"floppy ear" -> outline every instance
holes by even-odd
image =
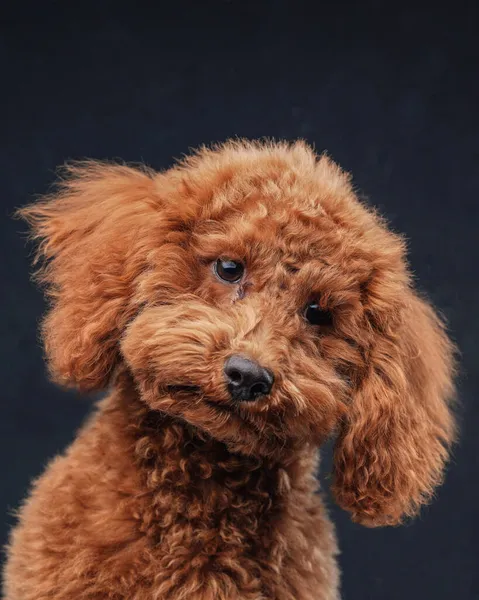
[[[374,332],[368,354],[367,371],[351,401],[351,407],[337,442],[334,461],[335,477],[333,491],[340,506],[352,513],[353,520],[369,526],[376,526],[400,523],[402,517],[414,515],[431,496],[436,485],[440,483],[449,448],[454,438],[454,420],[450,408],[450,400],[453,395],[452,374],[453,369],[452,346],[445,334],[443,324],[428,304],[407,290],[401,312],[394,325],[381,327]]]
[[[45,284],[51,304],[50,310],[43,322],[42,333],[52,376],[61,383],[76,385],[82,389],[97,389],[106,385],[118,358],[117,340],[123,327],[135,309],[131,301],[135,279],[145,266],[143,262],[149,248],[147,236],[159,210],[152,173],[123,166],[88,161],[67,166],[55,193],[39,202],[17,211],[32,226],[32,237],[39,241],[37,259],[43,263],[38,272],[38,279]]]

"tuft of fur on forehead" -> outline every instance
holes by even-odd
[[[185,208],[184,218],[205,219],[218,217],[225,209],[238,207],[247,198],[259,196],[287,204],[289,209],[305,216],[317,216],[330,209],[332,216],[355,198],[351,187],[350,176],[324,154],[319,158],[307,144],[301,141],[290,144],[285,142],[265,142],[238,140],[208,147],[203,147],[186,157],[167,172],[174,189],[172,205],[177,207],[176,198],[182,196],[194,199]],[[359,227],[367,218],[367,213],[359,209],[355,215],[354,208],[350,219],[360,218]]]

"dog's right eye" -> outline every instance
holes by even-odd
[[[305,318],[311,325],[318,326],[331,326],[333,323],[333,318],[332,313],[328,310],[321,309],[320,305],[317,301],[313,301],[304,306],[303,313]]]
[[[242,278],[244,274],[244,266],[241,262],[226,258],[227,259],[219,259],[215,262],[213,267],[215,275],[222,281],[228,283],[238,283]]]

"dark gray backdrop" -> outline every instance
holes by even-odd
[[[0,454],[2,458],[0,498],[2,541],[13,519],[9,514],[25,493],[30,479],[40,473],[47,460],[68,444],[88,410],[89,403],[48,383],[35,331],[44,306],[40,293],[28,282],[30,249],[19,234],[23,225],[8,218],[14,208],[47,191],[55,167],[67,159],[87,157],[143,161],[162,169],[189,147],[234,136],[304,138],[327,151],[355,176],[355,183],[409,240],[411,262],[423,288],[448,318],[452,335],[462,351],[460,381],[461,439],[436,502],[411,525],[404,528],[369,530],[351,524],[347,515],[332,505],[342,550],[343,588],[345,600],[471,600],[479,597],[477,530],[479,518],[477,373],[479,280],[478,276],[479,104],[477,13],[472,3],[405,3],[358,2],[210,0],[154,2],[143,4],[112,2],[11,3],[0,24],[1,103],[0,170],[1,235]]]

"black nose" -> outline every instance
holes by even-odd
[[[274,381],[273,373],[253,360],[237,355],[232,355],[226,362],[224,366],[224,372],[227,383],[227,386],[233,400],[242,401],[251,401],[262,395],[269,395]]]

